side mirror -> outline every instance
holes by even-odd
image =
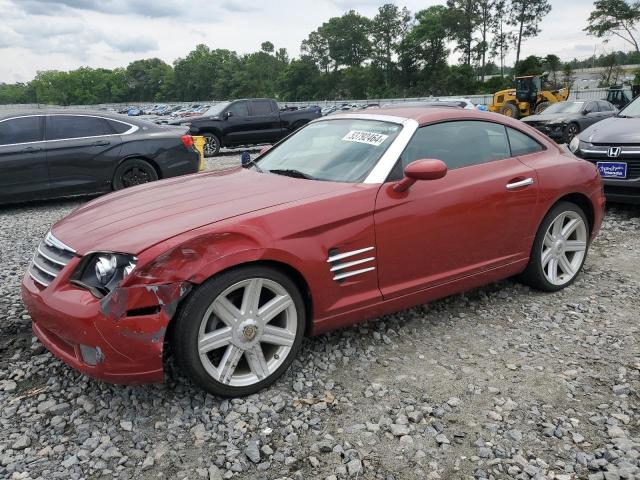
[[[424,159],[422,160],[416,160],[405,167],[404,174],[404,178],[393,186],[393,190],[397,192],[403,192],[407,190],[418,180],[436,180],[444,177],[447,172],[447,166],[443,161],[435,159]]]
[[[272,148],[273,145],[266,145],[262,147],[259,152],[259,156],[263,155],[265,153]]]
[[[223,117],[225,120],[232,116],[233,116],[233,112],[229,111],[225,111],[227,112],[224,112]]]

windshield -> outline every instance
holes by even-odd
[[[354,183],[363,181],[377,163],[401,129],[400,125],[383,121],[352,119],[333,119],[311,123],[297,132],[275,148],[267,152],[257,163],[262,171],[295,171],[315,180],[319,180]]]
[[[565,113],[577,113],[581,112],[584,106],[584,102],[570,102],[566,101],[564,102],[559,102],[551,105],[545,109],[542,113],[544,115],[548,114]]]
[[[625,117],[640,117],[640,97],[638,97],[628,105],[620,111],[619,116]]]
[[[203,115],[204,116],[216,116],[220,115],[225,108],[230,105],[231,102],[221,102],[210,107]]]

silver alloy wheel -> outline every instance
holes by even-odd
[[[232,386],[248,386],[260,382],[275,372],[286,359],[296,338],[297,330],[297,313],[294,301],[284,287],[275,281],[264,278],[251,278],[234,284],[222,292],[209,306],[202,319],[198,336],[199,356],[203,366],[209,375],[219,382]]]
[[[584,220],[578,213],[571,211],[565,211],[556,217],[550,225],[545,235],[542,247],[541,258],[542,269],[547,280],[552,284],[558,286],[563,285],[571,281],[579,271],[585,257],[587,245],[587,229]]]
[[[205,142],[204,149],[205,156],[211,156],[215,155],[217,147],[217,141],[215,137],[206,136],[205,138]]]

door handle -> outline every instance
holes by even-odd
[[[40,147],[31,147],[31,146],[23,149],[22,152],[27,153],[33,153],[42,151],[42,148]]]
[[[98,146],[105,146],[110,144],[110,142],[108,141],[102,140],[98,140],[100,141],[96,141],[91,145]]]
[[[509,183],[506,186],[507,190],[511,190],[527,186],[532,185],[534,182],[533,178],[528,177],[530,178],[527,178],[522,180]]]

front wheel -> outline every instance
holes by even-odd
[[[301,294],[293,281],[278,270],[265,267],[243,267],[223,273],[207,281],[189,296],[176,320],[173,341],[177,363],[190,379],[201,388],[215,395],[233,397],[252,394],[274,383],[289,367],[301,345],[305,326],[305,309]]]
[[[573,203],[567,202],[561,202],[552,209],[543,220],[536,235],[529,263],[521,278],[524,283],[541,290],[550,292],[557,291],[566,287],[574,281],[582,267],[585,260],[588,248],[589,231],[588,222],[582,209]]]
[[[509,117],[517,119],[519,118],[519,112],[518,108],[514,105],[510,103],[506,103],[500,108],[500,113],[508,117]]]
[[[574,137],[580,133],[580,129],[578,125],[575,123],[569,123],[566,128],[566,143],[569,144]]]
[[[220,141],[218,137],[214,134],[204,134],[205,139],[204,150],[204,156],[208,158],[214,156],[218,154],[220,149]]]

